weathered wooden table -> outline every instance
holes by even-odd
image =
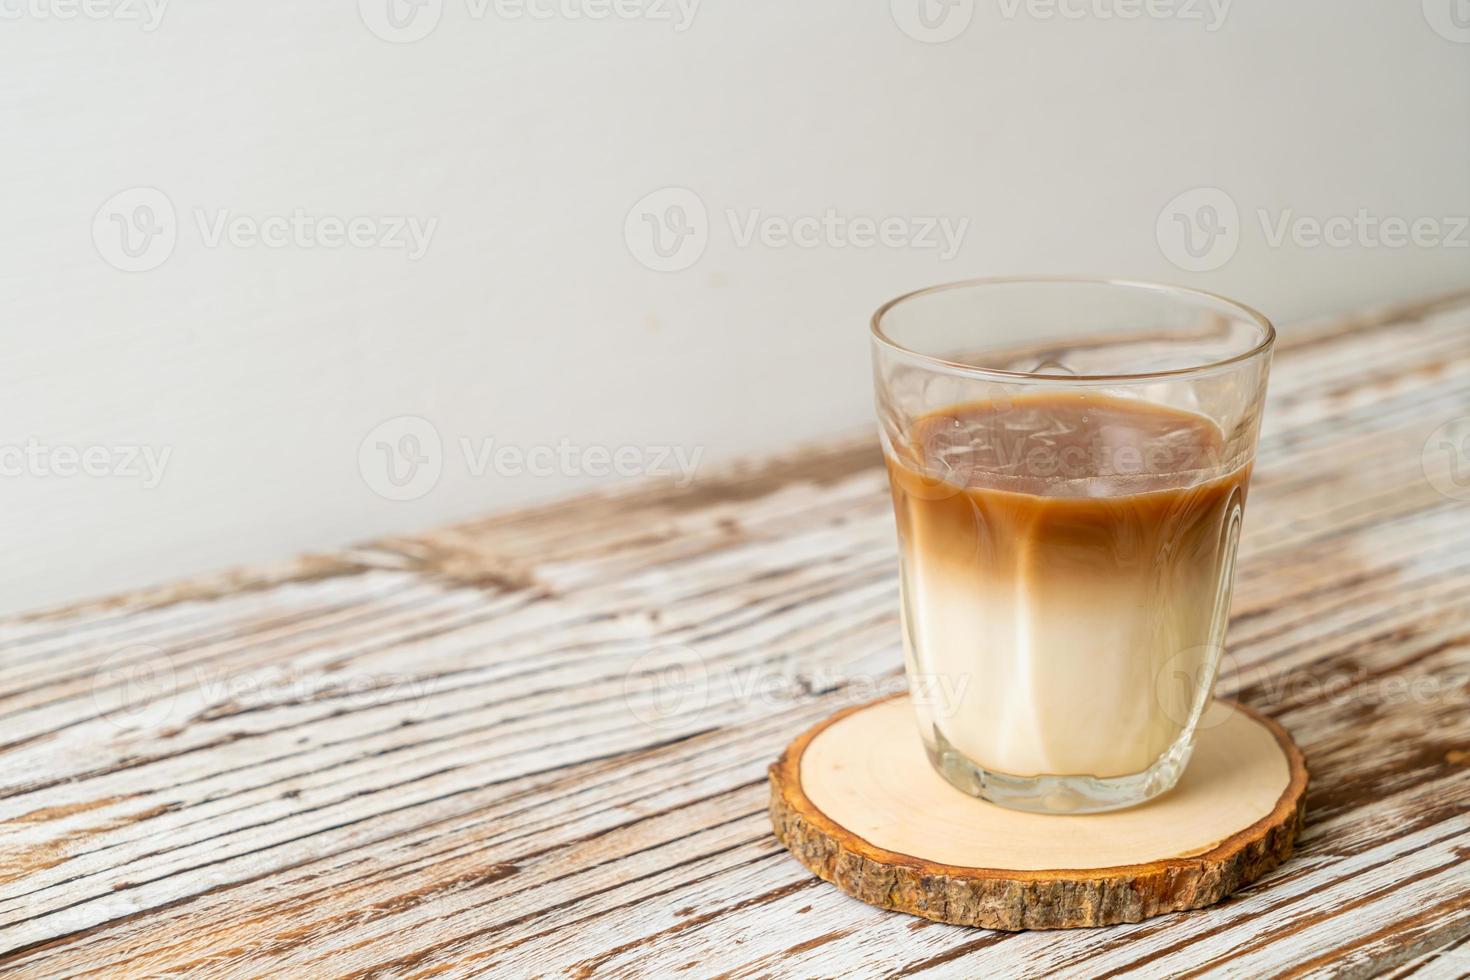
[[[944,926],[863,906],[816,880],[780,848],[768,832],[766,767],[795,733],[840,707],[901,684],[893,534],[883,472],[871,443],[831,448],[698,481],[690,492],[637,489],[496,517],[432,534],[8,620],[0,624],[0,968],[19,975],[138,974],[311,976],[990,975],[1063,972],[1413,974],[1428,977],[1470,973],[1470,453],[1436,428],[1470,412],[1470,298],[1284,331],[1248,512],[1224,690],[1284,722],[1307,752],[1313,775],[1306,830],[1292,861],[1222,907],[1106,929],[1008,934]]]

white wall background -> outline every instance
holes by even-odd
[[[595,477],[472,474],[458,440],[520,447],[680,446],[709,464],[868,424],[867,315],[880,300],[918,285],[979,274],[1074,272],[1169,280],[1230,293],[1286,321],[1470,285],[1470,248],[1445,243],[1385,247],[1354,231],[1347,247],[1269,242],[1257,213],[1435,220],[1444,235],[1470,210],[1470,32],[1464,0],[1233,0],[1219,25],[1203,1],[1177,0],[1174,16],[1122,19],[1130,0],[1063,0],[1076,19],[1012,0],[951,0],[948,43],[926,43],[903,32],[917,0],[859,4],[846,0],[701,0],[685,28],[672,0],[534,0],[534,18],[515,0],[426,0],[403,34],[386,28],[386,0],[173,0],[150,31],[145,0],[0,0],[4,354],[0,359],[0,521],[7,557],[0,576],[0,607],[13,610],[420,527],[572,491]],[[793,219],[830,210],[844,218],[969,219],[961,249],[946,261],[934,248],[740,245],[726,213]],[[254,222],[300,210],[311,217],[436,220],[425,255],[379,247],[210,244],[200,226],[227,213]],[[439,481],[385,500],[359,467],[359,447],[378,424],[402,414],[426,418],[443,440]],[[645,268],[648,241],[625,241],[625,217],[640,198],[667,185],[695,191],[709,218],[698,261],[676,273]],[[1174,265],[1155,232],[1160,213],[1176,194],[1218,187],[1240,212],[1198,273]],[[125,273],[114,213],[131,220],[139,186],[163,192],[176,220],[139,260],[157,268]],[[115,471],[129,445],[170,451],[161,483],[122,474],[68,476],[66,447],[95,450],[90,468]]]

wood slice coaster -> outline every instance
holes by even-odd
[[[1136,808],[1086,815],[1045,815],[1008,810],[964,794],[947,783],[928,763],[908,700],[902,695],[843,710],[800,735],[770,769],[772,821],[776,836],[807,868],[848,894],[870,904],[949,923],[1010,930],[1103,926],[1213,904],[1278,865],[1289,853],[1304,818],[1307,772],[1302,754],[1280,725],[1239,704],[1220,700],[1208,717],[1223,720],[1199,732],[1187,771],[1174,789]]]

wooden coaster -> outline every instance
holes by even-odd
[[[770,769],[772,822],[777,838],[815,874],[863,902],[944,922],[1008,930],[1103,926],[1213,904],[1278,865],[1289,853],[1303,821],[1308,777],[1302,754],[1281,726],[1242,705],[1220,700],[1210,715],[1224,720],[1201,731],[1185,774],[1173,790],[1137,808],[1087,815],[1044,815],[1009,810],[969,796],[949,785],[929,764],[905,695],[843,710],[800,735]]]

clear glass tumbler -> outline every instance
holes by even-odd
[[[957,788],[1004,806],[1038,812],[1092,812],[1136,805],[1173,787],[1188,761],[1199,720],[1211,701],[1228,618],[1235,556],[1274,339],[1272,324],[1246,306],[1206,293],[1145,283],[1032,278],[968,281],[912,292],[881,307],[872,320],[876,399],[898,526],[905,663],[923,742],[936,769]]]

